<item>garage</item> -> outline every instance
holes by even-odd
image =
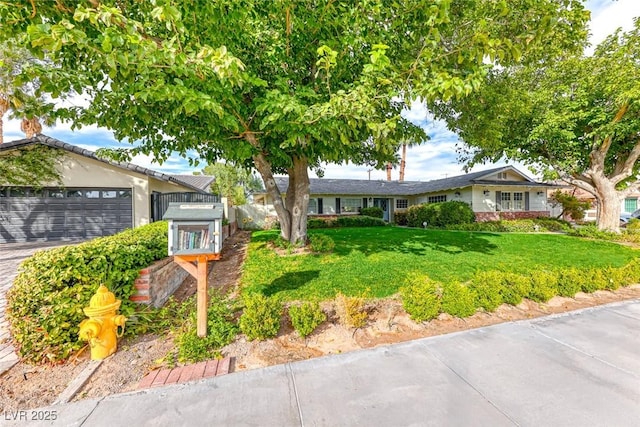
[[[0,243],[36,241],[82,240],[111,235],[133,226],[132,190],[125,188],[50,188],[38,189],[31,187],[0,187]]]

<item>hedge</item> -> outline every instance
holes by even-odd
[[[135,304],[128,300],[134,290],[134,282],[139,274],[139,270],[167,256],[167,222],[157,222],[134,229],[130,229],[112,236],[95,239],[81,244],[61,247],[37,252],[21,264],[20,271],[7,295],[7,318],[10,323],[11,333],[16,343],[19,356],[24,360],[33,363],[57,362],[64,360],[87,344],[78,340],[78,325],[85,317],[82,309],[86,307],[100,284],[104,283],[122,302],[120,313],[129,316],[135,311]]]
[[[512,305],[518,305],[524,297],[537,302],[545,302],[557,295],[572,297],[579,291],[592,292],[599,290],[614,290],[618,287],[640,283],[640,257],[620,268],[608,267],[601,269],[593,269],[581,270],[572,268],[556,271],[541,271],[527,275],[497,271],[478,271],[467,284],[449,283],[442,284],[431,280],[428,276],[415,273],[410,274],[400,292],[404,309],[417,322],[425,321],[435,318],[442,312],[461,317],[471,315],[478,308],[489,312],[493,311],[503,302]]]
[[[427,227],[445,227],[457,224],[466,224],[475,222],[475,215],[472,209],[467,203],[459,201],[450,201],[446,202],[416,205],[409,207],[407,211],[407,225],[411,227],[424,227],[425,222]]]

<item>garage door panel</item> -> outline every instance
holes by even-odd
[[[55,240],[86,239],[114,234],[132,226],[132,199],[100,199],[79,197],[73,198],[8,197],[0,199],[0,242],[16,242],[34,240]],[[111,189],[115,191],[131,191],[126,189]],[[77,192],[77,194],[84,194],[87,192]]]

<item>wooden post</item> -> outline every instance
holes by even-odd
[[[207,270],[207,258],[204,254],[198,257],[197,264],[197,335],[204,338],[207,334],[207,319],[208,297]]]
[[[203,254],[199,255],[175,255],[173,260],[197,280],[197,335],[204,338],[207,334],[208,288],[207,273],[208,261],[221,259],[219,254]],[[192,262],[196,262],[195,266]]]

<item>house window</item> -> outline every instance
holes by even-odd
[[[341,199],[341,212],[358,212],[359,210],[362,206],[362,199],[356,198],[343,198],[345,199]]]
[[[636,198],[626,198],[624,204],[624,212],[632,213],[633,212],[638,208],[638,199]]]
[[[404,209],[408,208],[408,199],[396,199],[396,209]]]
[[[447,200],[447,196],[445,195],[438,195],[436,196],[428,196],[427,202],[429,203],[433,203],[446,202]]]
[[[317,200],[315,199],[310,199],[309,201],[307,213],[310,214],[315,214],[318,212],[317,207]]]
[[[520,192],[516,192],[512,193],[508,192],[501,192],[501,209],[503,210],[520,211],[524,210],[525,206],[524,199],[524,193]]]
[[[506,180],[507,178],[507,173],[505,172],[501,172],[497,174],[497,178],[500,180]]]

